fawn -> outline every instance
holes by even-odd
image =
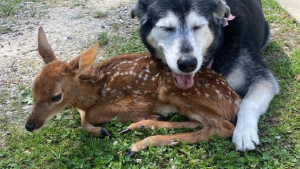
[[[60,111],[67,106],[76,107],[81,116],[82,128],[91,134],[98,137],[109,135],[106,129],[95,125],[108,122],[115,117],[122,122],[133,122],[122,134],[134,129],[147,128],[195,128],[201,125],[201,129],[193,132],[184,133],[173,135],[159,135],[148,137],[143,140],[133,144],[130,148],[131,155],[149,146],[168,145],[173,145],[181,142],[185,142],[190,144],[209,139],[211,135],[216,135],[226,138],[230,137],[233,132],[234,126],[230,121],[236,118],[236,114],[240,102],[240,98],[230,87],[222,75],[218,74],[211,70],[203,68],[194,77],[195,81],[193,87],[182,89],[176,86],[171,70],[160,61],[154,61],[149,54],[139,54],[121,55],[113,57],[94,66],[93,65],[98,49],[98,43],[76,57],[68,63],[58,60],[55,56],[49,44],[42,28],[40,26],[38,37],[38,50],[45,64],[36,77],[33,84],[32,89],[34,104],[32,112],[25,126],[27,131],[33,131],[40,128],[50,119]],[[171,112],[176,112],[189,118],[191,121],[181,122],[177,122],[157,121],[157,114],[164,116]]]

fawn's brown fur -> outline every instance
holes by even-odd
[[[155,127],[174,128],[195,128],[200,125],[202,129],[197,131],[173,135],[158,135],[149,137],[132,145],[130,149],[132,152],[136,152],[147,147],[150,144],[154,146],[161,145],[172,145],[182,141],[190,144],[209,139],[213,135],[218,135],[222,137],[227,138],[231,136],[233,132],[234,126],[230,121],[236,118],[236,114],[240,102],[240,98],[230,87],[222,75],[216,73],[208,69],[203,69],[194,76],[195,84],[192,88],[182,89],[177,87],[172,74],[170,70],[159,61],[154,61],[149,54],[136,54],[116,56],[100,63],[94,67],[93,65],[97,52],[98,46],[97,44],[81,54],[68,63],[57,60],[48,43],[46,37],[42,28],[39,28],[38,50],[43,59],[45,64],[35,79],[32,89],[34,101],[34,105],[32,113],[27,122],[26,129],[32,131],[43,126],[44,123],[60,111],[67,106],[75,106],[81,114],[82,128],[95,136],[99,137],[108,134],[104,128],[94,126],[109,121],[116,116],[118,121],[127,122],[135,122],[128,127],[127,131],[131,129],[138,129],[142,127],[151,128]],[[154,118],[156,114],[160,114],[164,116],[171,112],[178,112],[192,120],[185,122],[174,122],[158,121]]]

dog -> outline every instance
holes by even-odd
[[[142,41],[155,59],[159,59],[171,69],[177,86],[181,88],[187,88],[194,85],[194,75],[202,67],[207,67],[225,76],[226,79],[230,85],[243,99],[239,108],[236,126],[233,135],[232,140],[238,151],[254,150],[259,143],[258,128],[257,124],[260,116],[265,113],[271,100],[280,91],[275,77],[262,60],[260,53],[267,45],[270,39],[270,33],[268,24],[264,17],[260,0],[151,0],[138,0],[134,5],[131,12],[132,18],[137,17],[140,25],[140,34]]]
[[[161,127],[159,128],[187,128],[194,129],[201,125],[202,128],[195,131],[173,135],[160,136],[162,135],[148,137],[134,144],[130,148],[130,156],[139,151],[149,146],[175,145],[182,141],[190,144],[195,143],[209,139],[212,135],[216,135],[226,138],[231,137],[235,126],[230,122],[235,119],[241,98],[232,89],[223,76],[208,69],[202,69],[195,74],[195,85],[186,89],[176,87],[171,70],[161,62],[154,62],[150,54],[133,54],[114,56],[93,67],[98,48],[98,44],[96,44],[84,52],[73,59],[68,63],[57,59],[48,42],[42,27],[40,27],[38,37],[38,50],[45,64],[36,76],[32,86],[32,90],[34,102],[33,108],[31,114],[26,123],[25,128],[31,132],[41,128],[45,123],[67,106],[72,107],[76,107],[81,116],[82,128],[94,136],[101,137],[109,135],[106,129],[96,125],[111,121],[115,117],[122,122],[135,122],[126,128],[121,134],[134,129]],[[188,117],[191,121],[181,122],[156,121],[161,116],[166,116],[171,112],[178,112],[182,115]]]

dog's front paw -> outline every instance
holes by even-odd
[[[234,131],[232,139],[233,142],[236,146],[237,151],[244,151],[253,150],[255,149],[255,145],[258,145],[259,143],[259,138],[257,133],[257,129],[256,127],[252,128],[250,126],[246,126],[240,127],[242,126],[237,126]]]

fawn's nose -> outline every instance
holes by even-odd
[[[187,73],[191,72],[195,70],[197,66],[197,62],[198,62],[196,58],[194,57],[181,57],[183,58],[179,58],[177,61],[177,63],[179,70],[181,70],[183,72]]]
[[[25,127],[27,131],[33,132],[34,128],[34,124],[28,123],[26,123]]]

